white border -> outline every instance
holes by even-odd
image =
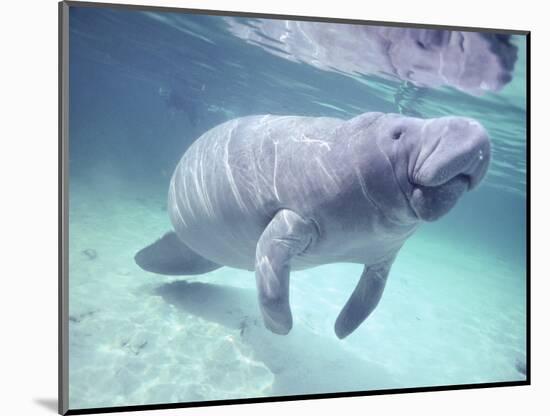
[[[3,381],[2,414],[54,415],[52,404],[57,395],[57,4],[56,0],[29,0],[3,4],[0,32],[2,43],[2,121],[0,174],[2,195],[2,275],[3,287],[0,305],[2,324],[2,375]],[[344,411],[354,414],[491,415],[543,414],[548,407],[550,380],[548,320],[550,309],[547,297],[550,292],[549,277],[544,263],[548,220],[548,158],[550,154],[547,120],[548,102],[549,34],[548,13],[541,3],[516,2],[513,6],[501,1],[457,0],[449,2],[392,0],[363,2],[344,0],[332,2],[283,0],[260,2],[247,0],[155,1],[139,0],[141,4],[181,7],[350,18],[373,20],[532,30],[532,223],[532,386],[308,401],[169,410],[127,414],[173,415],[177,414],[216,415],[297,414],[309,413],[334,414]]]

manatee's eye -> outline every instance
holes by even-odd
[[[393,133],[392,138],[394,140],[399,140],[401,137],[403,133],[402,131],[397,131]]]

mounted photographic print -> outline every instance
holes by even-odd
[[[186,9],[71,2],[60,2],[60,414],[193,406],[529,384],[529,32]]]

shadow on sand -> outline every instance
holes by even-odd
[[[276,336],[264,328],[257,304],[255,291],[200,282],[177,281],[160,286],[156,292],[167,302],[188,313],[239,331],[243,341],[252,347],[256,359],[263,362],[275,376],[272,395],[287,395],[376,390],[397,387],[396,383],[382,366],[369,362],[346,350],[336,336],[328,337],[313,332],[306,326],[296,322],[293,329],[288,336]]]

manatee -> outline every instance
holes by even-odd
[[[155,273],[173,275],[201,274],[226,266],[255,272],[259,303],[265,326],[274,333],[287,334],[293,326],[289,300],[289,272],[331,263],[346,262],[363,264],[364,268],[358,284],[336,320],[335,331],[338,338],[344,338],[358,327],[376,307],[381,297],[393,262],[401,247],[423,221],[435,221],[449,211],[465,192],[475,188],[486,174],[490,159],[490,141],[485,129],[475,120],[459,117],[424,119],[372,112],[345,121],[339,118],[262,115],[234,119],[210,129],[194,142],[183,155],[172,176],[168,192],[168,213],[174,229],[136,254],[135,261],[142,269]]]
[[[226,17],[229,29],[233,34],[251,44],[262,48],[269,53],[291,61],[305,63],[322,70],[335,71],[351,76],[375,74],[386,78],[391,77],[423,87],[450,86],[472,95],[481,95],[488,91],[498,91],[511,80],[518,52],[509,34],[417,28],[407,28],[322,22],[292,21],[269,19],[249,19]]]

